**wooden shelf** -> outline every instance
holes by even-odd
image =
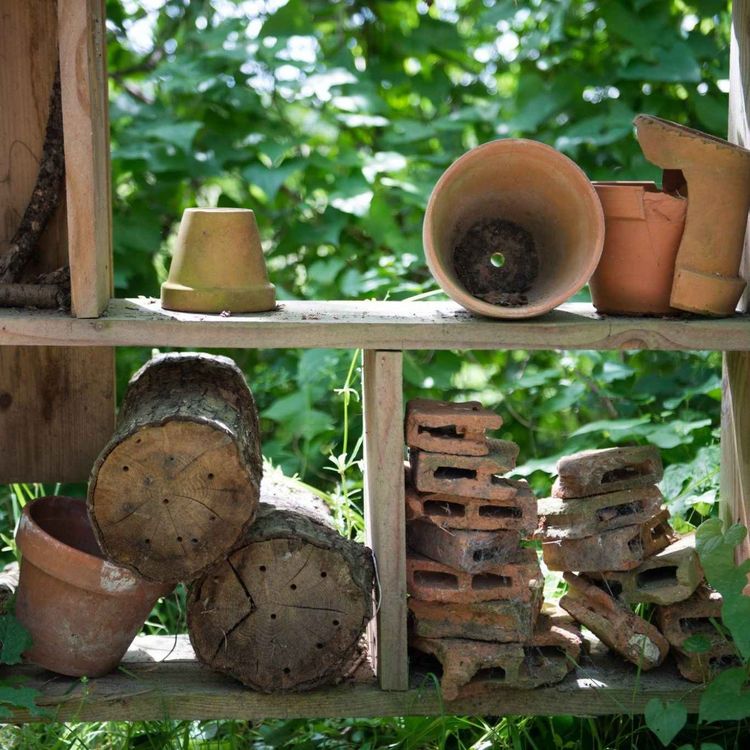
[[[354,680],[331,688],[304,693],[269,695],[252,692],[233,680],[212,672],[196,662],[186,636],[148,636],[136,638],[119,672],[105,677],[84,681],[61,677],[31,666],[15,668],[10,674],[24,674],[28,679],[25,685],[41,690],[39,704],[47,710],[46,720],[81,721],[186,719],[238,719],[249,720],[275,718],[356,717],[457,714],[470,715],[528,715],[571,714],[588,716],[621,713],[641,713],[652,697],[681,700],[690,712],[697,711],[701,688],[681,679],[670,665],[639,676],[636,669],[606,654],[591,658],[560,684],[530,691],[496,688],[484,695],[443,703],[430,679],[412,676],[412,688],[402,692],[381,691],[367,669]],[[33,721],[39,719],[17,710],[9,721]]]
[[[750,351],[750,316],[740,315],[725,319],[601,317],[587,304],[567,304],[538,319],[505,321],[476,317],[452,302],[286,301],[274,312],[227,316],[177,313],[161,309],[158,301],[149,298],[113,299],[101,318],[77,319],[60,312],[11,309],[0,310],[0,345],[89,346],[164,346],[206,348],[359,348],[388,350],[437,349],[626,349]]]

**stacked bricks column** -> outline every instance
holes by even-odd
[[[501,428],[502,419],[476,402],[454,404],[416,399],[407,405],[405,433],[410,459],[406,474],[407,568],[412,647],[437,658],[442,666],[442,690],[448,700],[485,689],[488,684],[528,687],[559,681],[571,669],[580,649],[580,635],[559,617],[541,616],[543,580],[535,550],[522,548],[521,540],[530,534],[536,523],[536,499],[526,483],[503,477],[515,467],[519,447],[512,442],[487,438],[486,431]]]

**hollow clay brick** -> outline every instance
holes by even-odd
[[[584,451],[559,459],[557,466],[558,477],[552,489],[552,496],[565,499],[574,499],[623,490],[648,486],[657,483],[663,477],[663,468],[659,450],[654,446],[636,446]]]
[[[657,606],[656,611],[657,624],[672,647],[678,669],[684,678],[693,682],[705,682],[711,679],[724,668],[741,665],[736,648],[731,640],[720,626],[721,620],[722,598],[720,594],[711,590],[704,583],[686,600],[666,606]],[[685,640],[696,635],[702,635],[708,640],[709,649],[701,653],[690,652],[685,649]]]
[[[420,493],[410,486],[406,486],[406,520],[423,519],[449,529],[501,530],[518,531],[524,536],[532,533],[537,523],[537,500],[525,481],[508,480],[504,497],[491,499],[458,496],[446,493]]]
[[[410,457],[412,473],[412,484],[419,492],[435,492],[490,499],[503,499],[512,491],[513,485],[499,476],[515,468],[519,447],[511,441],[489,440],[490,452],[484,456],[466,456],[410,450]]]
[[[599,584],[627,603],[651,603],[661,605],[673,604],[684,600],[691,596],[703,579],[703,573],[695,546],[695,534],[689,534],[676,541],[632,570],[625,572],[608,572],[595,576],[601,581]]]
[[[510,530],[488,531],[449,529],[437,525],[429,521],[409,521],[406,530],[407,545],[413,550],[429,558],[470,573],[480,572],[502,563],[516,561],[520,551],[520,535],[518,531]]]
[[[568,501],[557,498],[540,499],[538,503],[539,527],[535,536],[546,540],[569,539],[578,539],[622,527],[643,524],[658,514],[661,509],[663,497],[658,488],[652,486],[592,496],[574,501]]]
[[[441,663],[443,670],[441,686],[444,697],[448,700],[480,694],[499,687],[505,688],[528,689],[559,682],[573,669],[580,653],[581,637],[570,625],[563,626],[542,614],[531,640],[526,643],[494,643],[472,640],[448,638],[437,639],[414,637],[411,645],[418,650],[435,656]]]
[[[595,572],[632,570],[641,564],[644,560],[668,546],[672,540],[672,532],[667,522],[669,514],[665,509],[645,523],[604,532],[580,539],[570,539],[550,541],[544,541],[542,547],[544,561],[549,569],[559,571]]]
[[[510,599],[527,602],[535,599],[538,589],[544,585],[536,553],[533,549],[522,549],[516,562],[493,566],[480,573],[471,574],[411,552],[407,552],[407,589],[410,596],[424,601],[454,603],[465,603],[482,601]]]
[[[406,404],[405,439],[408,446],[425,451],[443,453],[480,456],[489,453],[489,446],[485,431],[499,429],[503,422],[501,417],[488,409],[483,408],[479,402],[452,403],[425,399],[413,399]]]
[[[596,586],[571,573],[565,573],[564,578],[569,587],[568,592],[560,600],[559,604],[576,620],[584,625],[611,649],[645,671],[652,669],[663,662],[669,650],[669,644],[656,627],[637,615],[609,594]]]
[[[507,600],[496,600],[458,604],[427,602],[412,598],[407,602],[411,614],[411,632],[416,636],[427,638],[457,638],[475,640],[501,642],[523,642],[531,638],[542,605],[542,586],[531,589],[533,598],[529,601]]]

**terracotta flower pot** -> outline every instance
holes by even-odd
[[[27,659],[44,668],[70,676],[98,676],[108,673],[116,667],[159,597],[168,593],[173,586],[148,582],[128,570],[103,559],[88,518],[85,501],[76,498],[51,496],[37,499],[24,508],[16,539],[22,558],[16,604],[16,616],[31,633],[33,645],[25,654]]]
[[[161,293],[162,306],[166,309],[189,312],[218,313],[225,311],[236,313],[266,311],[275,308],[275,287],[269,283],[254,212],[248,209],[218,208],[191,208],[184,211],[177,238],[168,279],[162,286]]]
[[[599,182],[594,185],[603,207],[605,220],[604,248],[599,264],[590,281],[590,287],[594,305],[599,312],[614,314],[667,314],[677,312],[669,303],[674,274],[675,259],[683,232],[688,200],[658,190],[654,182]]]
[[[601,205],[590,181],[575,163],[549,146],[529,140],[509,139],[494,141],[475,148],[455,161],[440,178],[430,198],[423,226],[424,249],[429,268],[441,287],[452,299],[473,312],[497,318],[528,318],[549,311],[570,297],[584,286],[595,269],[602,251],[604,222]]]
[[[648,115],[639,115],[635,119],[638,140],[646,158],[656,165],[685,179],[687,186],[688,204],[685,228],[677,255],[670,305],[683,310],[718,316],[732,315],[747,283],[739,275],[750,200],[750,150],[672,122]]]

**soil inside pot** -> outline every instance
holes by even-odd
[[[525,292],[529,290],[538,274],[539,260],[532,235],[520,225],[506,219],[479,219],[456,242],[453,252],[453,262],[457,277],[470,294],[489,303],[504,306],[518,306],[529,304]]]

